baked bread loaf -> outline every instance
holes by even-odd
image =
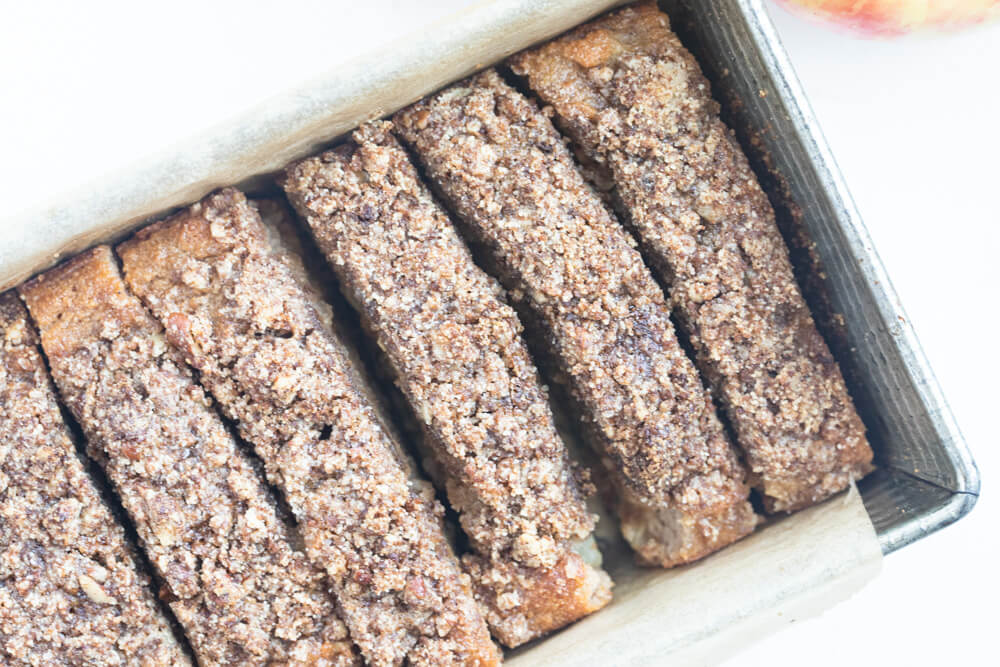
[[[37,336],[16,293],[0,294],[0,662],[10,666],[59,665],[136,665],[142,667],[179,667],[191,664],[158,606],[149,581],[137,565],[136,556],[80,460],[56,401],[56,396],[39,349]]]
[[[597,563],[584,560],[599,553],[593,541],[594,519],[587,508],[564,445],[556,429],[545,391],[521,336],[522,327],[513,309],[504,301],[501,287],[477,266],[444,211],[435,202],[385,121],[362,125],[349,142],[320,156],[290,166],[282,183],[288,196],[307,223],[351,302],[357,307],[391,368],[394,379],[416,413],[440,479],[474,552],[462,557],[493,634],[505,645],[515,647],[599,609],[611,599],[610,580]]]

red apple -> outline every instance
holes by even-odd
[[[923,28],[952,29],[966,26],[1000,16],[1000,0],[781,0],[787,5],[793,6],[810,14],[830,19],[869,34],[902,34]]]

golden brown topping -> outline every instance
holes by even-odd
[[[369,123],[354,133],[352,143],[289,168],[284,187],[301,214],[306,218],[320,246],[387,356],[398,384],[423,421],[425,437],[444,476],[440,480],[476,553],[495,568],[479,561],[473,581],[495,636],[509,646],[520,644],[597,609],[610,599],[610,583],[604,574],[576,559],[578,581],[556,590],[548,579],[570,574],[564,566],[576,542],[589,538],[593,525],[535,369],[520,335],[521,326],[513,310],[503,301],[499,285],[478,268],[442,209],[435,203],[386,123]],[[500,608],[493,601],[523,588],[521,597],[550,595],[546,601],[550,608],[566,606],[560,615],[522,603]],[[576,597],[585,580],[598,582],[583,605]]]
[[[83,467],[57,406],[55,394],[37,346],[37,337],[15,292],[0,294],[0,662],[6,665],[140,665],[144,667],[186,666],[190,663],[156,605],[148,580],[137,567],[135,557],[120,528]]]

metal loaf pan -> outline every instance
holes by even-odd
[[[853,202],[761,0],[669,0],[660,3],[686,47],[694,53],[713,86],[713,95],[722,103],[725,120],[734,129],[771,198],[781,226],[792,247],[800,279],[817,320],[845,372],[852,395],[867,426],[878,470],[858,484],[866,507],[876,529],[883,553],[889,553],[964,517],[974,506],[979,492],[979,472]]]
[[[710,664],[788,622],[811,616],[860,588],[878,573],[880,548],[886,554],[961,518],[974,507],[979,487],[978,472],[824,141],[761,0],[661,0],[684,44],[695,54],[771,200],[790,246],[798,277],[822,331],[842,367],[874,448],[878,470],[858,484],[879,545],[853,492],[787,517],[697,564],[667,571],[635,568],[629,554],[604,555],[616,581],[616,599],[609,607],[538,643],[509,654],[511,665],[660,664],[669,653],[671,664]],[[383,116],[514,52],[562,32],[622,2],[618,0],[478,0],[464,10],[372,52],[360,53],[305,85],[277,95],[229,121],[169,150],[29,211],[0,211],[0,292],[95,243],[119,240],[145,222],[159,218],[225,184],[252,189],[268,183],[289,162],[324,149],[366,119]]]

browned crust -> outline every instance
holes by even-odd
[[[490,70],[396,114],[395,123],[401,135],[413,148],[451,205],[493,256],[510,287],[538,319],[561,370],[619,484],[623,533],[643,560],[667,566],[698,558],[753,530],[756,520],[748,502],[744,473],[694,369],[676,341],[665,299],[627,236],[579,174],[557,132],[543,114]],[[714,522],[721,515],[738,530],[728,531]],[[674,529],[679,526],[692,526],[698,535]]]
[[[463,557],[463,564],[477,585],[477,597],[486,608],[492,626],[499,639],[510,647],[520,645],[532,638],[538,638],[599,610],[611,602],[611,581],[603,570],[591,566],[577,553],[568,551],[551,567],[523,567],[513,561],[488,561],[473,555]]]
[[[594,163],[615,186],[614,194],[654,262],[671,285],[672,300],[698,354],[698,361],[731,420],[755,480],[771,510],[791,510],[815,503],[870,471],[872,454],[839,369],[818,332],[797,285],[772,210],[740,148],[718,116],[718,108],[696,62],[670,30],[668,20],[652,3],[642,3],[591,22],[544,46],[513,57],[512,66],[553,110],[588,162]]]
[[[67,404],[84,429],[91,454],[103,464],[137,530],[149,558],[166,584],[166,598],[189,638],[201,665],[353,664],[344,624],[339,620],[322,571],[310,566],[304,555],[292,550],[274,503],[248,459],[240,451],[179,355],[164,340],[161,328],[126,289],[109,248],[104,246],[85,253],[20,288],[36,322],[56,381]]]
[[[311,559],[325,565],[353,638],[371,664],[496,664],[500,658],[472,596],[469,585],[443,535],[438,506],[426,486],[408,478],[408,463],[382,424],[350,365],[346,349],[320,322],[310,300],[278,253],[271,247],[260,216],[238,191],[228,188],[168,220],[148,227],[119,247],[129,285],[165,324],[168,337],[200,372],[202,381],[265,462],[270,480],[282,488],[300,524]]]
[[[121,282],[109,248],[102,246],[79,256],[22,286],[19,290],[29,305],[33,317],[43,331],[43,343],[46,354],[57,359],[69,357],[88,344],[92,339],[100,338],[105,327],[117,324],[126,329],[141,326],[147,319],[138,303],[130,299]],[[117,321],[112,322],[111,314]]]
[[[478,558],[473,581],[494,635],[509,647],[524,643],[592,611],[610,600],[610,579],[576,558],[573,567],[564,566],[576,542],[589,538],[594,526],[564,446],[556,431],[546,394],[521,337],[521,326],[514,311],[503,300],[499,285],[478,268],[446,215],[420,181],[405,152],[383,123],[368,123],[354,133],[350,144],[290,167],[283,185],[296,208],[306,219],[318,243],[386,355],[397,382],[417,414],[444,478],[440,480],[476,553],[494,568]],[[600,582],[581,600],[580,591],[592,582]],[[568,574],[578,575],[579,581],[565,581]],[[513,603],[523,597],[528,604]]]
[[[0,659],[5,665],[130,664],[151,667],[191,665],[156,604],[148,578],[138,569],[132,549],[81,463],[56,403],[56,397],[39,350],[37,336],[15,292],[0,294]]]

